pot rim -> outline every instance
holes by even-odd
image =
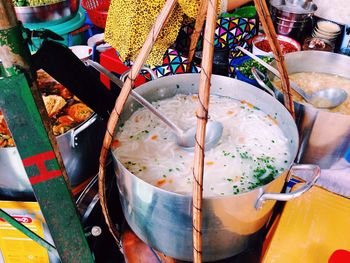
[[[90,116],[90,117],[85,120],[77,125],[78,126],[75,126],[65,132],[65,133],[55,136],[56,139],[59,138],[66,136],[66,134],[68,134],[72,132],[76,129],[83,125],[91,119],[95,117],[97,115],[94,111]],[[7,147],[0,147],[0,152],[3,149],[10,149],[17,148],[16,145],[15,146]]]
[[[292,157],[291,155],[289,161],[284,171],[279,173],[272,181],[268,183],[255,188],[249,191],[241,193],[224,196],[203,196],[203,200],[224,199],[228,199],[237,196],[242,196],[247,195],[252,193],[250,192],[258,191],[263,192],[263,189],[273,183],[281,176],[285,173],[288,173],[290,169],[293,165],[298,152],[297,149]],[[129,171],[117,158],[117,149],[111,149],[112,157],[113,155],[113,160],[125,170],[127,174],[129,174],[138,181],[145,183],[153,189],[158,191],[159,190],[164,193],[179,197],[180,198],[192,198],[193,191],[191,194],[182,194],[166,190],[153,185],[143,180]],[[225,78],[244,83],[244,85],[248,85],[252,88],[258,90],[258,92],[265,93],[252,85],[236,79],[232,79],[228,77],[222,76],[216,76],[214,73],[213,75],[220,78]],[[186,74],[169,76],[166,78],[174,78],[185,75],[190,76],[201,75],[197,73],[188,73]],[[292,143],[297,145],[297,148],[299,148],[299,134],[296,139],[298,140]],[[156,80],[149,82],[144,84],[139,87],[140,88],[146,85],[152,85],[152,82],[157,81]],[[287,109],[282,105],[283,110],[287,111]],[[294,126],[297,131],[297,128],[294,121],[293,122]],[[241,89],[246,89],[246,87],[241,87]],[[271,99],[275,99],[271,95]],[[158,80],[162,80],[162,78],[158,79]],[[227,96],[232,98],[231,96],[225,95]],[[278,103],[277,99],[275,103]],[[265,95],[269,96],[268,94]],[[218,95],[221,96],[223,95]],[[119,184],[118,187],[119,189]],[[292,121],[292,117],[291,118]]]
[[[15,6],[16,11],[17,10],[21,10],[22,13],[24,10],[31,11],[35,8],[43,8],[47,9],[49,8],[53,8],[67,2],[67,3],[70,1],[64,0],[60,0],[54,3],[43,4],[34,6]]]
[[[312,2],[309,2],[305,0],[304,1],[302,0],[296,1],[303,4],[307,4],[306,8],[303,8],[302,5],[297,7],[301,7],[304,11],[290,9],[286,9],[284,8],[288,5],[283,5],[283,1],[279,0],[271,0],[270,3],[270,5],[274,8],[285,13],[298,14],[296,15],[310,14],[314,14],[317,10],[318,8],[316,4]]]

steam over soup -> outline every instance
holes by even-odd
[[[344,114],[350,114],[350,80],[336,75],[324,73],[310,72],[303,72],[299,73],[289,74],[289,79],[294,82],[302,89],[307,92],[307,93],[324,89],[329,88],[342,88],[347,92],[348,96],[345,102],[338,106],[334,108],[330,109],[322,109],[328,111],[341,113]],[[294,90],[291,90],[293,96],[293,100],[302,103],[306,103],[301,96],[297,94]],[[281,90],[281,81],[278,79],[274,79],[273,83],[277,88]]]
[[[288,150],[288,141],[279,127],[275,116],[269,116],[249,103],[236,100],[227,97],[211,96],[210,101],[209,113],[210,119],[221,122],[224,128],[222,136],[217,146],[205,152],[204,187],[204,196],[215,196],[236,194],[248,191],[271,181],[286,169],[291,157]],[[193,154],[183,150],[175,143],[175,136],[172,131],[147,109],[141,108],[134,112],[130,118],[120,128],[117,135],[118,140],[114,142],[115,150],[118,158],[128,170],[143,180],[151,184],[176,193],[190,194],[192,190],[192,180]],[[172,98],[155,102],[155,106],[181,128],[186,129],[196,125],[195,111],[197,106],[197,95],[177,95]]]

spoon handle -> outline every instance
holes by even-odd
[[[136,92],[133,90],[131,90],[130,95],[139,103],[143,106],[148,109],[173,130],[179,138],[183,133],[184,133],[182,129],[181,129],[170,120],[161,112],[158,110],[149,102]],[[105,75],[113,82],[119,87],[123,87],[123,82],[117,77],[105,68],[98,63],[91,60],[87,60],[86,63]]]
[[[311,98],[304,90],[299,87],[293,82],[290,81],[290,87],[294,90],[301,96],[302,96],[305,101],[309,102],[311,99]]]
[[[281,78],[280,75],[279,71],[261,59],[252,53],[245,49],[239,46],[235,47],[250,57],[258,62],[273,73],[273,74],[279,78]],[[294,91],[295,90],[298,93],[307,101],[311,100],[310,99],[310,96],[303,90],[297,86],[294,82],[290,81],[290,85]]]

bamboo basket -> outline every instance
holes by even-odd
[[[204,157],[204,148],[206,125],[208,118],[208,113],[210,90],[210,81],[212,73],[212,67],[214,48],[214,35],[216,24],[216,8],[218,4],[218,0],[201,0],[194,33],[191,39],[189,61],[192,61],[194,50],[206,17],[204,37],[203,54],[199,87],[199,101],[196,112],[197,122],[196,142],[194,155],[193,172],[194,181],[193,188],[193,254],[194,262],[202,262],[202,200]],[[108,121],[107,130],[104,139],[100,157],[99,176],[99,193],[102,210],[109,229],[121,249],[120,235],[113,224],[108,212],[105,189],[105,167],[106,159],[113,137],[114,131],[120,115],[131,90],[134,86],[135,79],[146,60],[161,30],[166,23],[177,2],[176,0],[167,0],[149,33],[145,42],[130,71]],[[294,112],[292,96],[290,90],[289,81],[283,57],[265,0],[254,0],[255,5],[262,25],[272,49],[279,71],[281,75],[283,91],[285,99],[285,106],[294,118]],[[160,257],[163,261],[170,262],[174,262],[164,257]]]

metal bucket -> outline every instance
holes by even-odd
[[[303,0],[271,0],[270,3],[270,11],[271,15],[277,34],[287,36],[295,39],[300,40],[303,32],[310,18],[317,9],[317,6],[311,2]]]
[[[350,116],[316,109],[308,104],[302,104],[295,102],[296,119],[300,134],[303,148],[299,157],[299,161],[303,163],[310,163],[319,165],[323,169],[329,169],[344,156],[347,149],[350,143]],[[285,55],[285,61],[288,73],[307,72],[317,72],[337,75],[345,78],[350,79],[350,72],[349,68],[350,62],[350,57],[334,53],[319,51],[304,51],[300,52],[289,53]],[[274,86],[275,93],[279,100],[283,102],[283,97],[280,91]],[[268,80],[273,80],[275,76],[268,72]],[[273,61],[272,65],[276,66]],[[260,79],[259,83],[263,84]]]
[[[192,197],[167,191],[146,183],[128,171],[118,160],[117,152],[113,152],[113,157],[122,206],[125,218],[132,229],[144,242],[168,256],[187,261],[192,261]],[[270,183],[247,192],[235,195],[222,197],[211,197],[203,199],[203,224],[202,228],[203,236],[203,261],[212,261],[230,257],[243,251],[250,245],[256,236],[270,218],[276,200],[289,200],[300,195],[309,189],[317,179],[319,172],[319,168],[315,166],[306,166],[297,168],[293,166],[292,172],[303,169],[314,173],[312,181],[304,185],[302,192],[286,194],[280,194],[287,177],[288,171],[283,172]],[[213,75],[211,81],[211,93],[248,101],[268,114],[275,114],[282,130],[289,140],[289,148],[292,156],[288,166],[291,167],[298,150],[298,134],[296,126],[288,111],[276,100],[271,96],[253,86],[241,81],[226,77]],[[135,91],[150,101],[154,101],[171,97],[178,93],[183,94],[194,94],[198,92],[199,74],[183,74],[154,80],[138,87]],[[121,116],[120,123],[128,119],[139,106],[133,99],[129,98],[125,105]]]

